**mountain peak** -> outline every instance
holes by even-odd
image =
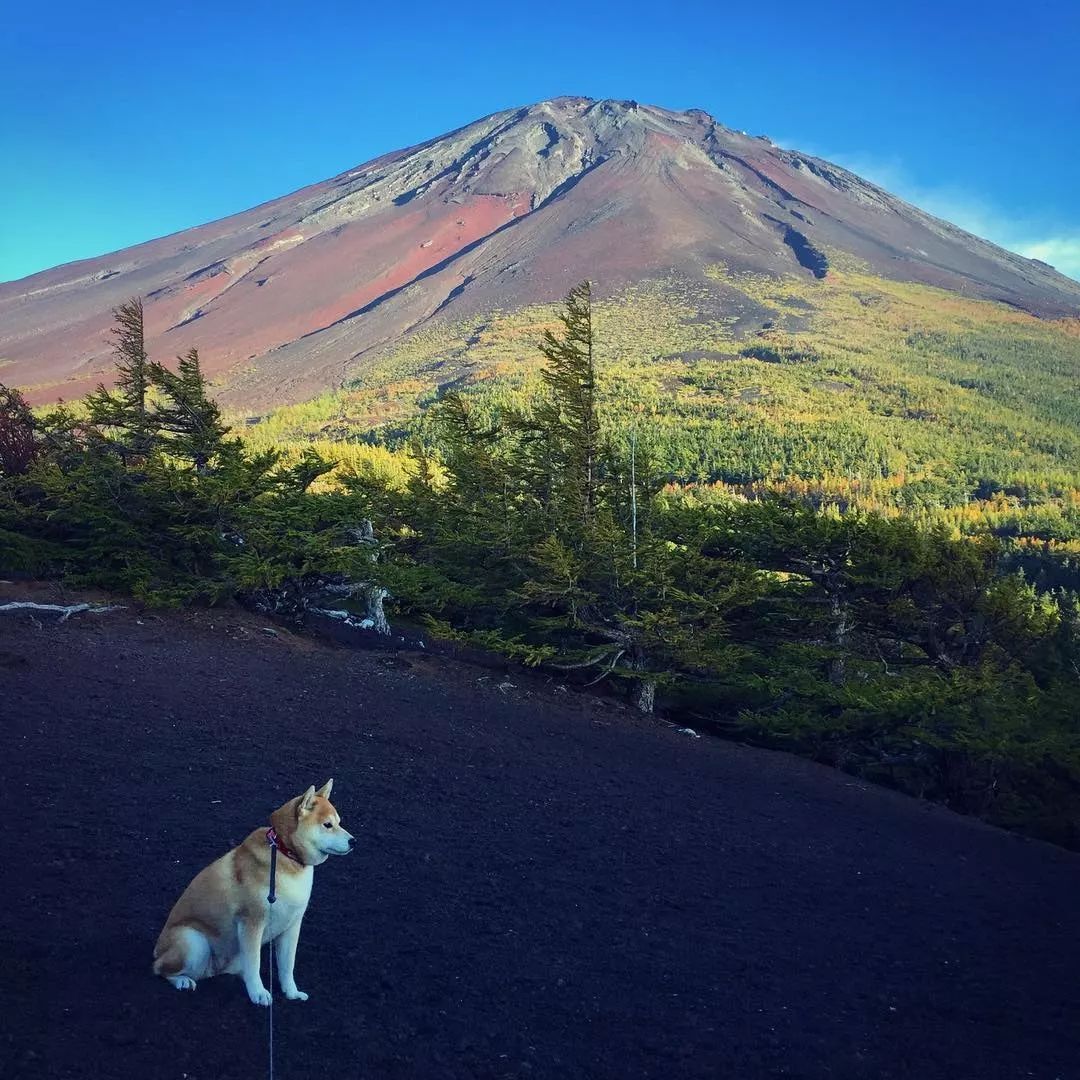
[[[0,320],[6,381],[32,387],[36,400],[82,395],[110,371],[110,310],[132,294],[144,296],[152,347],[168,356],[198,344],[207,367],[238,401],[294,400],[340,382],[367,355],[428,322],[557,299],[578,280],[590,277],[603,294],[658,275],[702,281],[715,263],[762,274],[824,276],[837,253],[853,258],[878,275],[930,284],[1053,317],[1080,313],[1080,286],[1041,263],[1019,257],[924,213],[838,166],[726,127],[701,108],[679,112],[627,100],[564,96],[500,111],[423,144],[382,156],[335,177],[238,215],[96,259],[73,263],[0,287]]]

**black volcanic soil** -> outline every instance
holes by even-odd
[[[149,973],[152,944],[168,908],[192,875],[308,784],[335,778],[335,800],[360,849],[319,869],[298,956],[297,975],[309,1003],[276,1002],[276,1077],[407,1078],[946,1078],[1069,1078],[1080,1075],[1080,857],[999,831],[794,758],[686,735],[524,675],[500,675],[419,655],[361,653],[261,631],[262,622],[239,615],[156,616],[131,612],[78,616],[62,626],[0,614],[0,709],[3,713],[0,1074],[16,1077],[222,1080],[266,1076],[267,1017],[227,975],[182,994]]]

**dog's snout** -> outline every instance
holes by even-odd
[[[356,841],[355,837],[350,835],[348,841],[348,845],[351,850],[355,845]]]

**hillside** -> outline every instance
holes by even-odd
[[[1077,1059],[1080,858],[788,756],[686,735],[516,671],[505,676],[419,655],[363,654],[306,642],[254,618],[221,611],[164,615],[131,610],[38,625],[5,614],[0,621],[0,674],[9,750],[0,769],[0,805],[11,822],[32,806],[36,827],[10,829],[4,847],[12,873],[0,915],[5,954],[0,1072],[17,1078],[246,1077],[266,1071],[266,1014],[250,1006],[237,979],[222,975],[183,995],[149,973],[152,943],[173,899],[196,871],[260,824],[283,799],[332,775],[344,824],[360,838],[357,853],[319,868],[298,954],[297,975],[311,1002],[275,1004],[276,1075],[620,1080],[657,1077],[978,1079],[1070,1076]]]
[[[443,331],[461,321],[556,301],[581,278],[591,278],[607,298],[659,283],[693,295],[708,291],[707,319],[727,326],[736,339],[773,321],[770,305],[708,274],[719,263],[736,272],[793,277],[806,286],[850,265],[892,281],[921,283],[1050,318],[1076,317],[1080,310],[1080,285],[1041,263],[1014,255],[928,215],[835,165],[727,128],[699,109],[678,113],[633,102],[564,98],[503,111],[418,146],[398,151],[245,213],[102,257],[60,267],[0,287],[0,372],[5,382],[29,389],[35,402],[80,397],[111,371],[108,333],[111,308],[134,294],[146,297],[151,350],[167,358],[197,344],[225,402],[248,411],[304,399],[370,374],[404,335]]]
[[[987,529],[1075,552],[1080,544],[1080,320],[1042,319],[1003,304],[974,300],[935,287],[887,280],[850,260],[823,278],[741,272],[713,263],[694,288],[673,277],[628,288],[594,307],[600,386],[607,421],[615,438],[634,428],[672,483],[702,498],[773,491],[831,504],[944,520],[963,533]],[[537,339],[554,323],[556,307],[538,305],[439,324],[386,349],[349,388],[238,423],[253,446],[311,446],[350,469],[372,469],[399,480],[408,469],[407,440],[421,430],[424,411],[451,389],[464,393],[483,418],[492,422],[507,405],[521,406],[539,392]]]

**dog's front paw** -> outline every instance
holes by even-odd
[[[284,991],[285,996],[288,1000],[307,1001],[309,996],[308,994],[294,987],[294,988]]]
[[[263,985],[248,991],[251,1002],[260,1006],[270,1006],[272,999],[271,994]]]
[[[181,990],[195,990],[197,985],[195,980],[187,976],[175,976],[169,980],[176,989]]]

